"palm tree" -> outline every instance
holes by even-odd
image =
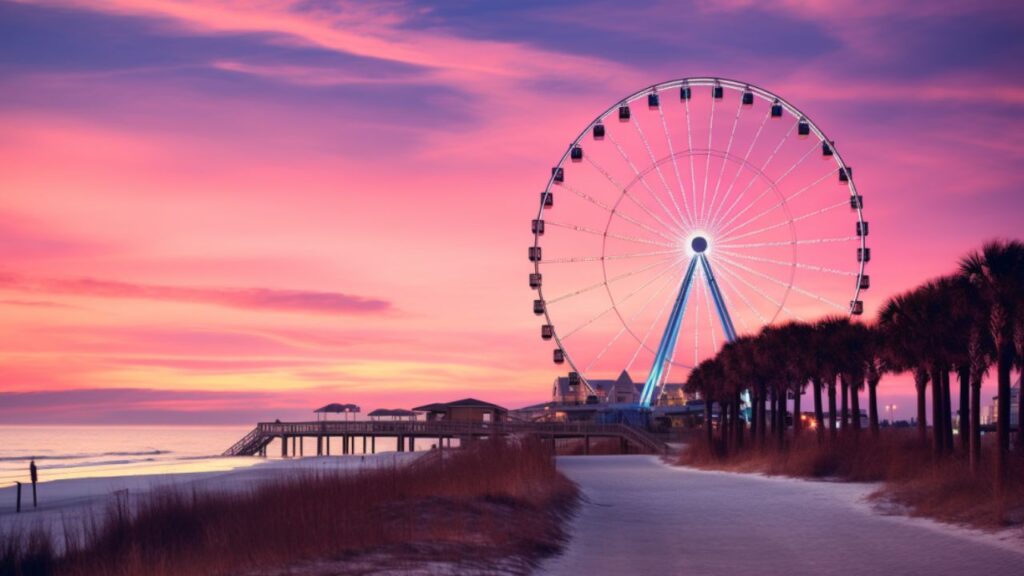
[[[705,360],[691,371],[687,381],[684,385],[684,389],[690,393],[698,393],[704,401],[704,419],[705,439],[710,448],[713,444],[712,407],[717,395],[716,386],[722,382],[721,364],[715,357]]]
[[[978,294],[988,309],[988,327],[995,350],[995,359],[998,403],[997,407],[996,434],[998,441],[995,468],[1000,484],[1006,480],[1007,454],[1010,449],[1010,372],[1019,360],[1015,337],[1020,325],[1021,309],[1024,296],[1024,243],[1015,240],[988,242],[980,250],[969,254],[961,260],[961,271],[978,289]],[[1018,440],[1024,440],[1024,434]]]
[[[919,439],[922,445],[927,443],[926,389],[929,381],[927,337],[921,333],[929,331],[926,314],[917,291],[910,291],[895,296],[884,302],[878,317],[878,325],[888,349],[891,371],[898,372],[913,371],[917,398],[917,426]]]
[[[962,259],[960,265],[961,272],[977,287],[980,296],[988,311],[988,326],[995,348],[998,389],[998,408],[997,430],[998,444],[996,469],[1001,483],[1005,479],[1007,453],[1009,449],[1010,391],[1011,370],[1019,359],[1015,344],[1015,336],[1019,328],[1024,298],[1024,243],[1017,241],[993,241],[985,244],[980,251],[972,252]],[[1024,402],[1018,406],[1019,417],[1024,407]]]
[[[836,436],[836,379],[842,370],[842,354],[841,333],[849,324],[849,318],[841,316],[829,316],[815,323],[814,352],[817,358],[816,367],[819,379],[827,388],[829,404],[829,419],[828,423],[830,436]],[[820,402],[820,384],[816,384],[816,413]]]
[[[876,324],[868,329],[865,359],[865,374],[868,391],[869,407],[869,425],[873,436],[877,437],[879,433],[879,423],[877,399],[877,387],[883,374],[890,370],[890,366],[888,350],[884,340],[884,332]]]

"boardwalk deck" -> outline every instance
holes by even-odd
[[[288,441],[298,438],[317,438],[318,454],[322,454],[323,439],[342,438],[342,453],[348,453],[350,442],[353,449],[355,438],[363,438],[364,452],[367,438],[374,440],[379,437],[396,438],[399,451],[405,450],[407,439],[412,450],[416,438],[436,439],[440,442],[454,438],[462,442],[489,437],[515,435],[533,435],[553,442],[557,439],[571,438],[584,440],[585,449],[589,450],[590,438],[616,438],[631,452],[661,454],[668,450],[664,443],[641,430],[620,424],[503,422],[409,421],[319,421],[315,422],[261,422],[244,437],[224,452],[225,456],[265,455],[267,447],[274,439],[281,439],[282,456],[287,456]]]

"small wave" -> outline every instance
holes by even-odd
[[[143,451],[130,451],[91,453],[67,454],[48,456],[8,456],[0,456],[0,462],[28,462],[33,459],[37,461],[64,460],[80,460],[93,458],[114,457],[149,456],[158,456],[172,453],[171,451],[154,449]]]

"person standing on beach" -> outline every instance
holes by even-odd
[[[32,485],[33,499],[33,508],[37,508],[37,491],[36,487],[38,479],[38,474],[36,465],[33,458],[30,462],[30,477]]]

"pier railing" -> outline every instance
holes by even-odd
[[[645,432],[622,424],[502,421],[490,422],[422,421],[324,421],[302,422],[261,422],[249,433],[226,451],[223,455],[253,455],[275,438],[290,437],[366,436],[425,437],[475,437],[517,434],[530,434],[554,438],[579,437],[618,437],[632,443],[643,450],[655,453],[665,452],[665,444]]]

